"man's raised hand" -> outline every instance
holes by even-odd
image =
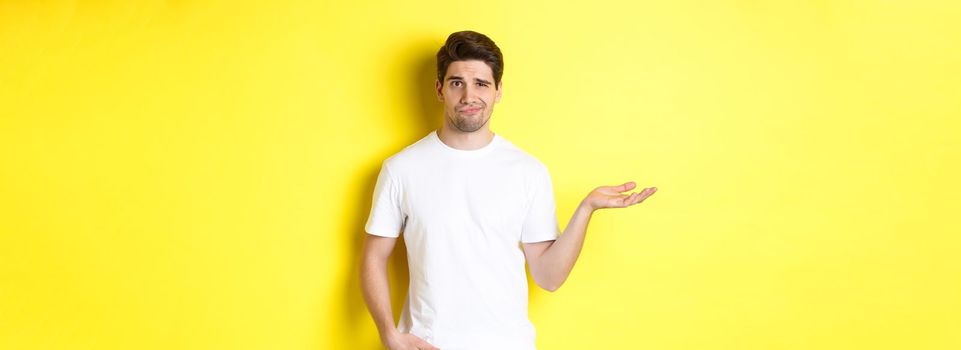
[[[604,208],[624,208],[642,202],[657,191],[657,187],[652,187],[646,188],[639,192],[634,192],[627,194],[621,194],[635,188],[636,184],[632,181],[616,186],[600,186],[595,189],[584,199],[582,203],[587,206],[591,211]]]

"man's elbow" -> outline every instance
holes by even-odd
[[[547,291],[552,292],[553,292],[559,289],[563,283],[563,281],[549,281],[551,282],[546,282],[538,283],[538,286]]]
[[[531,265],[531,275],[536,285],[545,290],[550,292],[554,292],[562,286],[567,278],[567,275],[555,269],[547,269],[542,264],[532,263]]]

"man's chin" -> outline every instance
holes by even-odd
[[[484,124],[476,124],[470,123],[472,124],[455,124],[458,130],[459,130],[463,132],[474,132],[478,130],[483,127]]]

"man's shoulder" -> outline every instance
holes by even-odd
[[[502,150],[504,157],[516,162],[530,171],[547,171],[546,165],[538,158],[531,153],[519,147],[505,138],[502,138]]]
[[[400,172],[407,168],[417,167],[423,160],[431,158],[432,149],[429,144],[429,140],[430,134],[406,146],[402,149],[386,158],[383,162],[382,166],[393,172]]]

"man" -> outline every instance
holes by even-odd
[[[490,116],[502,93],[503,58],[498,47],[485,35],[470,31],[452,33],[437,54],[438,80],[434,83],[438,98],[444,103],[444,125],[384,161],[375,187],[372,208],[366,226],[362,273],[363,295],[385,346],[390,349],[535,349],[535,330],[528,318],[525,258],[536,285],[552,292],[561,286],[570,273],[582,247],[589,219],[596,209],[632,206],[653,194],[657,188],[647,188],[638,193],[620,194],[635,188],[634,182],[596,188],[581,202],[562,235],[558,227],[551,178],[545,165],[490,130]],[[393,324],[386,263],[402,230],[408,252],[410,286],[397,328]]]

